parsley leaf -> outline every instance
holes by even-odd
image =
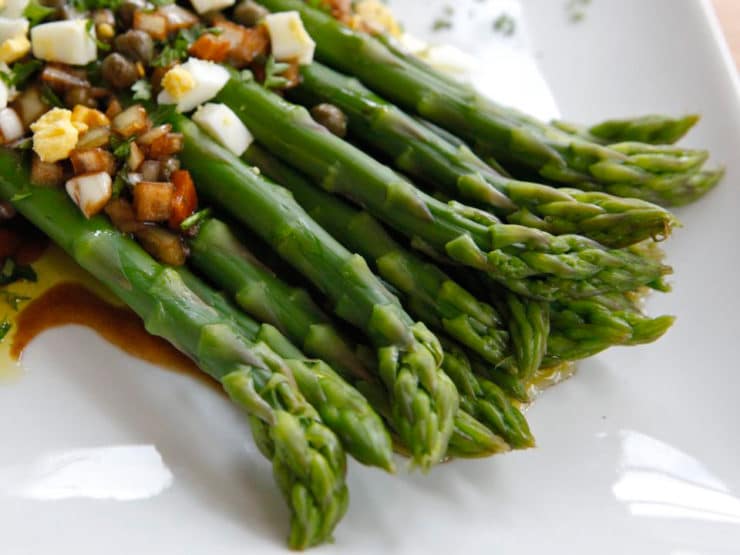
[[[29,20],[30,28],[42,22],[56,12],[57,9],[41,5],[38,0],[31,0],[25,8],[22,15]]]
[[[189,28],[180,29],[173,39],[163,45],[162,52],[152,61],[152,66],[157,67],[165,67],[178,62],[188,56],[188,50],[191,44],[196,41],[199,37],[206,33],[217,35],[223,33],[222,29],[213,27],[204,27],[200,24]]]
[[[109,51],[111,48],[110,44],[104,42],[98,39],[94,31],[95,27],[95,23],[92,19],[88,19],[85,24],[86,32],[96,43],[98,49],[105,52]]]
[[[140,79],[131,86],[131,90],[134,92],[133,97],[134,100],[150,100],[152,96],[152,90],[151,85],[148,80],[144,79]]]
[[[291,64],[276,62],[272,55],[268,58],[265,68],[265,75],[264,87],[268,89],[279,89],[284,87],[288,84],[289,80],[281,75],[290,67]]]
[[[32,60],[28,62],[18,62],[12,65],[9,71],[0,71],[0,78],[4,83],[10,87],[16,86],[14,87],[22,88],[31,77],[42,67],[43,63],[39,60]]]
[[[6,290],[0,289],[0,296],[13,310],[18,311],[21,303],[30,300],[30,297],[14,293],[10,291]]]
[[[20,280],[24,280],[32,282],[36,282],[38,278],[35,271],[29,266],[18,266],[11,258],[7,258],[0,271],[0,285],[6,285]]]
[[[4,338],[5,338],[12,327],[12,325],[8,319],[4,318],[0,323],[0,342],[2,342]]]
[[[65,108],[65,105],[57,95],[48,85],[44,84],[41,88],[41,95],[44,100],[49,104],[53,106],[61,108]]]
[[[125,140],[120,139],[114,135],[112,135],[110,140],[113,154],[116,158],[121,159],[125,159],[129,156],[131,149],[131,143],[135,140],[135,136],[130,137]]]
[[[187,231],[192,228],[200,224],[211,216],[212,212],[211,208],[206,208],[206,209],[196,212],[187,218],[181,223],[180,227],[182,231]]]

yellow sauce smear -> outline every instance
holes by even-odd
[[[0,345],[0,377],[8,378],[20,374],[19,361],[25,348],[38,336],[46,330],[67,325],[81,325],[93,330],[106,340],[130,355],[166,369],[192,376],[203,382],[213,386],[218,385],[200,371],[192,361],[164,340],[149,334],[136,314],[116,301],[112,294],[56,247],[51,247],[34,266],[39,278],[37,283],[19,282],[10,287],[13,292],[33,298],[16,313],[3,308],[13,325],[11,332]]]

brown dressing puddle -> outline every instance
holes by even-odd
[[[203,383],[220,390],[217,382],[201,372],[191,360],[164,340],[147,332],[141,319],[131,310],[123,306],[117,306],[102,298],[111,296],[102,290],[94,292],[84,283],[88,281],[83,275],[81,281],[58,281],[59,278],[73,278],[57,260],[53,263],[55,278],[52,282],[35,285],[34,298],[26,303],[12,318],[13,330],[7,338],[9,360],[4,363],[17,363],[30,343],[46,330],[67,325],[82,325],[94,331],[107,341],[130,355],[165,369],[192,377]],[[0,359],[0,366],[5,362]]]

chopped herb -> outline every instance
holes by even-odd
[[[17,202],[25,199],[30,197],[32,194],[29,190],[24,192],[17,193],[11,197],[10,201],[13,202]]]
[[[503,13],[494,21],[493,25],[494,31],[508,37],[513,35],[516,30],[516,20],[511,16],[507,13]]]
[[[41,5],[38,0],[31,0],[25,8],[23,12],[24,17],[29,20],[29,25],[32,27],[42,22],[55,13],[57,9]]]
[[[165,43],[159,55],[152,61],[152,66],[157,67],[166,67],[178,62],[187,57],[189,46],[205,33],[215,34],[219,34],[223,31],[219,28],[196,26],[190,28],[180,29],[173,39]]]
[[[117,10],[123,4],[123,0],[72,0],[71,3],[74,8],[78,11],[84,12],[99,9],[106,9]]]
[[[96,60],[91,62],[85,66],[85,73],[89,82],[94,86],[103,86],[102,69],[102,63],[100,60]]]
[[[116,158],[121,159],[126,159],[130,155],[131,147],[132,142],[136,139],[135,135],[124,140],[112,135],[110,140],[113,154]]]
[[[12,328],[12,324],[10,322],[7,318],[4,318],[0,323],[0,342],[2,342]]]
[[[289,81],[282,74],[291,66],[288,63],[276,62],[272,54],[268,59],[265,68],[265,76],[264,87],[268,89],[279,89],[285,87]]]
[[[88,19],[85,24],[87,33],[96,43],[98,49],[105,52],[109,51],[112,47],[107,43],[98,39],[94,31],[95,29],[95,24],[92,19]]]
[[[572,23],[577,23],[581,21],[585,18],[586,14],[586,9],[590,4],[592,0],[569,0],[566,5],[566,9],[569,18]]]
[[[22,302],[30,300],[30,297],[14,293],[8,290],[0,289],[0,296],[13,310],[18,311]]]
[[[29,266],[25,266],[17,265],[11,258],[7,258],[0,271],[0,285],[6,285],[21,280],[33,282],[37,281],[37,276],[35,271]]]
[[[112,187],[112,198],[117,199],[126,187],[128,183],[128,179],[125,170],[121,170],[116,176],[113,182]]]
[[[174,3],[174,0],[150,0],[150,3],[154,5],[159,7],[169,5]]]
[[[0,78],[4,83],[10,87],[16,86],[14,87],[22,88],[26,83],[43,65],[41,61],[37,60],[32,60],[28,62],[17,62],[7,71],[0,71]]]
[[[196,226],[201,224],[205,220],[211,216],[212,212],[211,208],[207,208],[196,212],[187,218],[181,223],[180,227],[182,231],[187,231]]]
[[[145,79],[140,79],[131,86],[131,90],[133,91],[133,100],[150,100],[152,96],[152,90],[151,85],[149,81]]]
[[[44,100],[49,104],[56,107],[63,108],[65,107],[64,103],[61,100],[57,95],[48,85],[44,84],[41,88],[41,95]]]

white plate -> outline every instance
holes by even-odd
[[[580,23],[569,22],[564,0],[528,0],[525,11],[538,58],[564,116],[583,122],[653,111],[673,113],[701,112],[705,119],[687,142],[709,148],[730,169],[724,186],[702,202],[680,212],[685,225],[667,245],[676,272],[674,293],[651,300],[652,311],[677,313],[680,322],[660,343],[644,348],[614,351],[583,364],[577,377],[546,394],[528,414],[540,448],[490,460],[445,464],[426,475],[389,476],[354,465],[350,469],[351,507],[332,545],[317,553],[446,553],[711,554],[740,552],[740,404],[740,296],[738,292],[740,217],[740,159],[740,108],[736,75],[707,3],[689,0],[595,0]],[[123,355],[82,328],[51,330],[31,346],[25,359],[26,373],[19,381],[0,387],[0,551],[4,554],[201,554],[284,553],[287,513],[272,482],[269,465],[255,452],[244,420],[214,393],[187,378],[159,370]],[[396,1],[416,16],[410,22],[424,30],[445,2]]]

